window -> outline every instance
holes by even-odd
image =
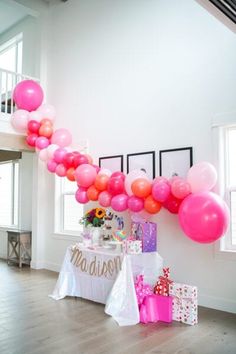
[[[0,227],[16,227],[18,224],[18,209],[19,187],[19,165],[18,161],[14,162],[8,162],[0,163]]]
[[[16,36],[2,45],[0,47],[0,68],[4,70],[8,70],[13,72],[22,73],[22,56],[23,42],[23,38],[22,33]]]
[[[80,235],[80,233],[83,229],[83,226],[79,224],[79,220],[83,215],[84,210],[83,205],[78,203],[75,199],[75,193],[78,188],[76,182],[72,182],[65,178],[61,178],[56,176],[55,179],[56,184],[55,213],[55,233],[61,233],[71,235]]]
[[[228,231],[224,238],[221,246],[223,250],[236,250],[236,125],[234,126],[228,126],[221,128],[222,145],[221,152],[220,160],[221,174],[221,180],[222,184],[221,189],[224,195],[230,209],[230,226]]]

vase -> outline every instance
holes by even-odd
[[[91,236],[92,244],[98,246],[100,242],[100,234],[101,236],[100,228],[98,227],[93,227],[91,230]]]

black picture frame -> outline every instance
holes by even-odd
[[[114,172],[118,171],[123,172],[124,168],[124,159],[123,155],[115,155],[113,156],[107,156],[99,157],[99,167],[102,168],[108,169],[112,172]]]
[[[131,171],[135,169],[140,169],[145,171],[143,172],[146,172],[150,179],[154,179],[156,174],[155,155],[155,151],[149,151],[147,152],[143,152],[127,154],[127,174]]]
[[[163,176],[167,178],[170,178],[174,176],[179,176],[185,178],[187,174],[188,171],[193,164],[193,148],[191,147],[185,147],[181,148],[177,148],[173,149],[161,150],[159,152],[159,172],[160,176]]]

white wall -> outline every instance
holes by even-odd
[[[236,37],[232,32],[193,0],[149,0],[117,0],[113,1],[105,0],[70,0],[69,2],[51,8],[49,19],[48,88],[48,101],[56,106],[57,112],[56,126],[68,128],[73,133],[74,143],[86,137],[90,140],[91,155],[95,157],[117,154],[124,154],[143,151],[192,146],[194,150],[194,162],[205,160],[212,162],[213,158],[211,124],[216,114],[235,110],[236,54]],[[170,266],[172,278],[177,281],[198,285],[200,295],[200,304],[207,306],[236,312],[235,261],[226,260],[215,258],[213,245],[202,245],[194,243],[185,237],[177,223],[177,217],[164,210],[152,219],[158,223],[158,250],[165,260],[165,264]],[[47,266],[56,269],[62,262],[66,247],[72,242],[53,238],[52,231],[53,210],[50,211],[45,228],[44,240],[45,244],[44,262]]]

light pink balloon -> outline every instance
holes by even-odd
[[[191,187],[192,194],[193,193],[200,192],[209,191],[214,187],[217,181],[217,173],[215,167],[211,164],[207,162],[201,162],[192,166],[188,172],[187,176],[187,180]]]
[[[171,185],[171,191],[174,196],[179,199],[184,199],[185,197],[191,193],[191,188],[189,183],[185,180],[181,178],[180,179],[173,181],[173,183]]]
[[[18,108],[21,109],[26,110],[30,112],[35,110],[42,104],[43,98],[43,91],[41,87],[36,81],[32,80],[24,80],[19,83],[16,86],[13,92],[13,98]]]
[[[154,183],[152,187],[152,195],[155,200],[159,202],[165,202],[168,198],[170,194],[171,190],[169,183],[164,180],[160,180],[155,182]]]
[[[47,163],[47,168],[49,172],[54,173],[58,164],[53,160],[49,160]]]
[[[97,173],[94,167],[89,164],[83,164],[79,166],[78,166],[75,171],[75,178],[79,186],[87,188],[93,184],[95,180]]]
[[[131,187],[132,183],[137,179],[140,178],[144,178],[148,180],[149,180],[148,176],[147,175],[144,171],[140,170],[133,170],[129,173],[128,173],[125,179],[125,188],[126,192],[129,196],[133,195],[133,193]]]
[[[98,200],[99,204],[104,207],[109,207],[111,204],[111,200],[112,196],[106,191],[102,191],[99,195]]]
[[[128,196],[125,194],[119,194],[113,197],[112,196],[111,202],[111,206],[114,211],[116,211],[120,212],[125,211],[128,207],[128,203],[127,205],[128,200]]]
[[[43,118],[42,113],[38,111],[33,111],[29,113],[29,120],[34,120],[40,122],[41,122],[41,121]]]
[[[42,149],[44,149],[48,147],[49,143],[49,139],[48,139],[45,137],[42,136],[37,138],[35,143],[35,147],[41,150]]]
[[[160,176],[156,177],[153,181],[153,183],[160,182],[170,183],[169,182],[167,178],[162,176]]]
[[[56,115],[56,111],[54,107],[54,106],[44,103],[46,104],[42,104],[37,110],[39,112],[40,112],[43,118],[44,120],[44,118],[48,119],[52,121],[54,121]]]
[[[61,177],[65,177],[66,175],[67,170],[65,166],[62,164],[58,164],[55,170],[55,172],[57,175],[57,176]]]
[[[75,196],[76,201],[82,204],[84,204],[88,202],[89,200],[87,196],[87,189],[82,187],[81,187],[76,191]]]
[[[21,109],[15,111],[12,116],[11,119],[11,123],[14,129],[19,132],[24,133],[27,131],[27,127],[29,118],[29,112],[25,110]]]
[[[54,155],[54,152],[59,148],[58,145],[54,144],[50,144],[47,148],[48,159],[52,159]]]
[[[67,150],[63,148],[59,148],[57,149],[56,149],[53,155],[54,160],[58,163],[62,163],[65,156],[66,156],[67,152]]]
[[[128,203],[128,208],[133,212],[140,212],[143,208],[144,207],[144,203],[143,199],[140,198],[135,196],[131,196],[130,198],[129,196]]]
[[[67,129],[61,128],[62,129],[57,129],[53,134],[51,138],[51,143],[54,144],[55,144],[61,147],[65,147],[71,144],[72,140],[72,138],[71,134]]]
[[[215,241],[225,234],[227,230],[229,223],[229,210],[224,200],[214,193],[210,192],[203,192],[191,194],[185,198],[181,204],[179,211],[179,219],[180,225],[185,234],[192,240],[201,243],[210,243]]]
[[[43,161],[47,162],[46,161],[48,160],[48,156],[47,149],[46,147],[45,149],[39,150],[39,155],[38,155],[40,160]]]

